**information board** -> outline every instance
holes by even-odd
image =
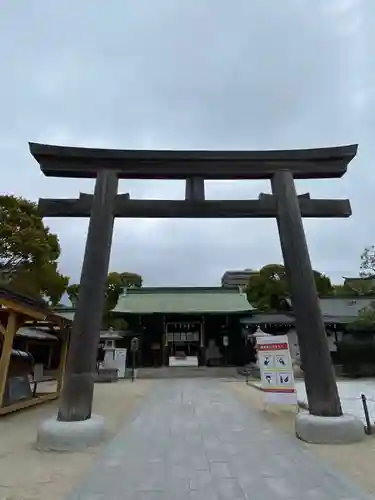
[[[277,404],[297,404],[297,399],[291,355],[289,349],[288,337],[285,335],[271,336],[257,338],[257,343],[258,361],[261,374],[262,388],[263,389],[266,403]]]
[[[114,362],[115,366],[118,370],[118,377],[121,378],[125,378],[126,374],[126,367],[127,349],[123,348],[116,348],[114,352]]]

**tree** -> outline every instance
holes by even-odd
[[[60,248],[58,237],[50,232],[49,228],[45,226],[41,217],[38,212],[36,204],[23,198],[3,194],[0,198],[0,280],[18,292],[34,297],[48,299],[52,306],[59,302],[67,286],[69,278],[59,273],[57,263],[60,253]]]
[[[250,276],[246,292],[249,303],[261,310],[275,310],[286,309],[290,295],[289,285],[285,267],[278,264],[271,264],[263,267],[256,273]],[[333,292],[333,288],[329,278],[318,271],[313,271],[316,284],[319,295],[331,295]]]
[[[10,285],[12,288],[32,297],[38,297],[47,298],[51,306],[56,306],[60,301],[62,296],[66,291],[69,282],[69,278],[59,273],[56,262],[47,262],[38,267],[34,267],[15,274],[11,280]]]
[[[371,245],[373,246],[366,247],[363,252],[361,256],[360,275],[362,278],[375,276],[375,245]]]
[[[116,306],[119,297],[125,287],[123,277],[122,279],[122,274],[129,274],[127,273],[123,273],[121,274],[116,272],[112,272],[108,274],[106,286],[105,301],[105,311],[110,311]]]
[[[121,273],[115,272],[109,272],[107,280],[105,294],[105,302],[103,314],[103,324],[113,326],[114,319],[112,316],[111,312],[115,307],[118,301],[118,299],[124,288],[140,288],[142,285],[142,278],[139,274],[126,272]],[[72,305],[75,306],[78,298],[80,288],[80,284],[74,284],[67,287],[67,292]]]
[[[375,301],[371,301],[368,305],[360,310],[356,319],[346,326],[346,330],[355,336],[344,336],[342,340],[337,343],[337,346],[340,362],[343,366],[346,373],[351,376],[360,376],[373,377],[375,374],[374,362],[375,346],[373,339],[375,332]]]
[[[141,288],[143,283],[143,281],[142,276],[136,273],[122,272],[124,273],[119,273],[120,278],[121,282],[123,288]],[[112,274],[119,274],[117,273],[109,273]]]
[[[352,297],[355,295],[359,295],[359,293],[356,293],[348,284],[344,283],[344,284],[337,285],[333,285],[333,295],[339,297]]]
[[[319,296],[328,296],[333,295],[334,291],[334,290],[333,286],[329,277],[324,274],[317,271],[313,270],[314,277],[316,286]]]
[[[77,303],[79,293],[80,285],[78,284],[72,284],[67,287],[66,292],[73,307],[75,307]]]
[[[334,295],[341,296],[371,296],[375,295],[375,245],[365,248],[361,256],[360,275],[358,278],[345,278],[344,285],[334,285]]]
[[[375,301],[371,301],[369,305],[365,307],[360,310],[357,317],[353,322],[349,324],[347,328],[350,330],[360,332],[375,332]]]
[[[249,303],[261,310],[272,309],[270,310],[280,309],[280,304],[288,298],[286,279],[286,275],[284,266],[276,264],[270,264],[260,269],[259,272],[252,274],[249,279],[246,291]]]
[[[373,280],[367,279],[359,278],[357,279],[346,279],[344,285],[334,285],[333,288],[334,289],[333,294],[336,296],[346,297],[361,296],[371,296],[375,295],[375,284]]]

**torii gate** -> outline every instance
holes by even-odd
[[[336,384],[302,221],[302,217],[348,217],[352,214],[349,200],[310,199],[308,194],[297,196],[294,179],[340,178],[345,174],[349,163],[356,155],[357,145],[318,149],[266,151],[179,151],[114,150],[55,146],[30,143],[30,151],[39,164],[44,175],[54,177],[83,178],[96,178],[94,195],[81,194],[78,199],[39,199],[39,208],[43,217],[90,217],[90,221],[82,270],[80,293],[73,325],[67,366],[58,416],[58,420],[68,422],[90,419],[92,406],[96,353],[103,308],[105,283],[107,277],[114,222],[114,217],[221,218],[276,218],[284,262],[290,285],[301,357],[305,372],[305,380],[310,414],[318,416],[342,416],[342,411]],[[186,200],[133,200],[127,195],[117,195],[118,179],[147,179],[186,179]],[[204,183],[205,179],[271,179],[272,195],[261,194],[257,200],[231,201],[205,200]]]

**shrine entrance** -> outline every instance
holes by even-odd
[[[93,382],[103,305],[115,217],[168,218],[276,218],[284,262],[290,284],[292,303],[296,321],[301,360],[305,370],[305,381],[310,414],[321,416],[342,416],[342,411],[335,379],[302,221],[302,217],[349,217],[351,213],[350,201],[311,199],[309,194],[297,195],[294,179],[341,178],[358,150],[356,145],[321,149],[269,151],[164,151],[106,150],[55,146],[31,143],[30,150],[45,176],[96,179],[94,195],[81,193],[78,199],[39,199],[40,213],[46,217],[90,217],[90,221],[82,270],[80,292],[73,327],[58,419],[62,421],[80,421],[91,417]],[[185,200],[134,200],[127,194],[118,194],[118,179],[181,179],[186,181]],[[212,179],[230,180],[253,179],[270,179],[272,194],[262,193],[255,200],[206,200],[204,181]]]
[[[201,322],[196,321],[194,322],[166,322],[166,341],[168,345],[169,357],[194,357],[198,359],[200,349],[202,334],[202,326]]]

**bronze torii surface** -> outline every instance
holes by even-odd
[[[294,179],[340,178],[344,175],[350,162],[356,155],[357,145],[318,149],[270,151],[163,151],[111,150],[64,147],[30,143],[30,150],[45,176],[81,178],[96,178],[94,195],[81,194],[80,199],[66,200],[40,199],[39,206],[42,215],[52,217],[91,217],[82,269],[80,294],[73,325],[67,366],[58,417],[61,421],[78,421],[91,418],[96,352],[99,336],[113,230],[114,217],[202,217],[213,218],[276,217],[284,262],[289,281],[302,363],[304,367],[306,388],[310,414],[321,416],[341,416],[342,412],[320,307],[301,217],[350,217],[351,211],[349,200],[313,200],[307,195],[297,196]],[[118,179],[186,179],[185,200],[133,200],[127,195],[117,195]],[[271,179],[272,195],[261,194],[258,200],[205,200],[204,179]]]

